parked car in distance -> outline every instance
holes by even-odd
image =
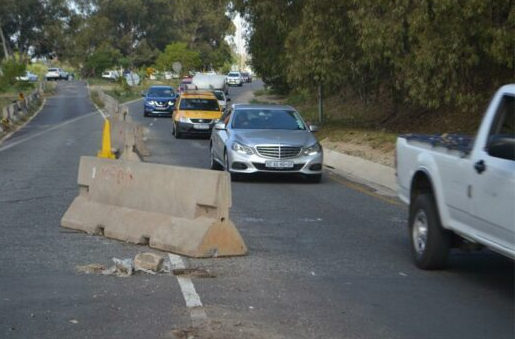
[[[39,79],[37,75],[27,70],[23,76],[16,77],[16,80],[20,81],[24,81],[35,82]]]
[[[165,80],[178,79],[180,77],[179,74],[175,73],[176,72],[165,71],[164,74],[164,78]]]
[[[143,93],[144,99],[144,115],[145,117],[153,115],[160,116],[171,116],[173,112],[177,98],[175,92],[171,86],[151,86],[146,93]]]
[[[241,74],[242,78],[245,83],[251,83],[252,81],[252,77],[250,73],[248,72],[242,72]]]
[[[115,81],[118,80],[119,76],[120,76],[118,71],[114,70],[107,70],[103,72],[101,76],[102,78]]]
[[[173,114],[173,121],[172,134],[178,139],[187,134],[204,135],[209,136],[215,123],[222,117],[222,110],[215,95],[211,92],[207,91],[186,91],[181,94]]]
[[[68,73],[62,69],[60,68],[49,68],[47,71],[47,73],[45,75],[46,80],[67,80],[68,78]]]
[[[245,174],[260,172],[303,174],[310,181],[317,183],[321,181],[322,174],[323,154],[322,146],[318,142],[312,133],[318,130],[318,126],[310,126],[305,123],[299,113],[292,106],[272,105],[240,104],[233,104],[230,110],[226,111],[220,122],[215,125],[211,138],[210,147],[211,169],[224,169],[230,173],[233,180],[241,179]]]
[[[229,72],[226,78],[227,84],[230,86],[240,86],[240,88],[243,84],[243,79],[240,72]]]
[[[222,90],[213,90],[212,93],[214,94],[218,101],[220,106],[222,109],[222,111],[225,111],[227,107],[227,103],[232,100],[224,94],[226,93]]]
[[[411,247],[415,263],[420,269],[439,269],[445,267],[450,248],[454,247],[469,250],[486,247],[515,260],[515,83],[501,87],[493,98],[484,116],[476,138],[457,135],[445,135],[441,136],[408,134],[398,138],[396,148],[396,167],[398,194],[401,200],[409,205],[409,215],[408,224]]]

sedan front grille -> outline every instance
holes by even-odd
[[[193,123],[211,123],[212,121],[212,119],[191,119],[189,120]]]
[[[302,149],[301,147],[286,146],[278,145],[272,146],[257,146],[256,149],[259,155],[263,157],[277,159],[282,159],[293,158],[298,157]]]

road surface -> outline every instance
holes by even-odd
[[[189,266],[208,268],[217,277],[208,279],[192,279],[209,320],[219,328],[219,338],[514,338],[514,262],[491,252],[452,253],[449,270],[430,272],[417,270],[411,262],[406,227],[407,208],[396,201],[327,171],[321,184],[309,184],[298,178],[257,176],[232,184],[233,202],[231,217],[241,232],[249,249],[249,256],[228,259],[186,260]],[[41,113],[0,147],[0,338],[169,338],[171,329],[189,327],[190,320],[177,279],[169,275],[138,275],[127,278],[78,274],[76,266],[99,263],[109,266],[111,258],[130,258],[148,248],[59,228],[59,220],[77,193],[76,181],[79,156],[95,155],[100,146],[102,119],[92,106],[85,85],[80,82],[59,82],[56,97],[50,98]],[[196,138],[174,139],[171,134],[171,118],[143,118],[141,100],[128,105],[134,121],[149,127],[147,144],[152,153],[145,161],[202,168],[209,167],[209,140]],[[247,101],[260,82],[230,89],[232,102]]]

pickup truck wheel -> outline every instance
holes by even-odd
[[[412,248],[416,266],[425,270],[432,270],[445,268],[450,247],[451,239],[450,233],[442,228],[434,197],[430,194],[425,193],[416,197],[412,207],[410,208],[409,223],[409,230]]]

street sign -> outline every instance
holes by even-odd
[[[126,81],[129,86],[133,87],[139,85],[140,81],[140,78],[138,74],[133,72],[129,72],[131,73],[125,75]]]
[[[172,65],[172,69],[173,69],[175,73],[180,73],[182,69],[182,64],[179,62],[174,62]]]

